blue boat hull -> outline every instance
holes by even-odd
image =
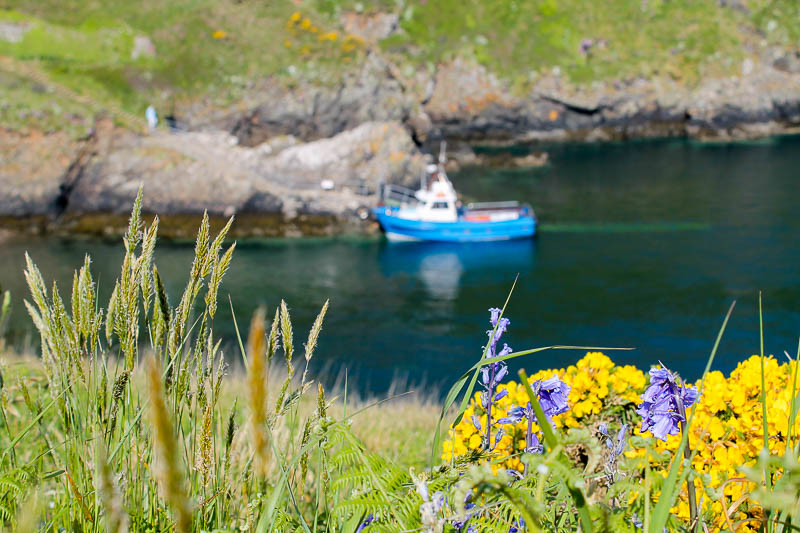
[[[378,207],[373,210],[381,227],[389,240],[459,242],[494,241],[529,238],[535,234],[536,222],[535,218],[531,216],[522,217],[512,220],[489,222],[481,222],[460,220],[455,222],[434,222],[404,219],[393,215],[392,208]]]

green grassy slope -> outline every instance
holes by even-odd
[[[148,102],[167,110],[176,102],[201,98],[220,106],[236,101],[257,81],[273,74],[290,84],[297,71],[321,83],[332,81],[357,62],[366,44],[347,36],[341,22],[342,12],[390,11],[399,14],[400,30],[379,45],[399,65],[430,65],[459,56],[473,58],[522,88],[556,66],[574,82],[666,75],[692,84],[704,76],[740,71],[742,59],[767,45],[796,46],[800,39],[800,5],[794,0],[738,0],[746,9],[722,7],[717,0],[616,0],[610,3],[587,0],[380,0],[369,2],[346,0],[297,0],[274,2],[247,0],[141,0],[0,0],[0,23],[26,29],[19,43],[0,38],[0,72],[11,78],[28,77],[31,68],[52,82],[91,99],[96,105],[80,104],[88,117],[99,108],[116,108],[141,115]],[[43,124],[64,124],[37,97],[11,90],[4,114],[8,128],[22,127],[27,115],[7,108],[27,108],[56,117]],[[156,57],[133,56],[135,38],[147,37],[155,47]],[[592,45],[588,53],[581,51],[582,41]]]

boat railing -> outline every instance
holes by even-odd
[[[472,211],[489,210],[497,210],[518,209],[523,206],[520,202],[514,201],[499,201],[495,202],[485,202],[467,203],[467,209]]]
[[[388,205],[399,205],[420,203],[416,196],[416,191],[402,186],[391,184],[384,184],[381,190],[381,202]]]

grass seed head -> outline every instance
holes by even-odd
[[[160,365],[154,357],[150,357],[147,367],[147,383],[150,400],[150,413],[154,436],[154,446],[159,465],[157,471],[163,495],[172,508],[174,516],[176,533],[189,533],[192,529],[192,518],[190,505],[185,492],[184,470],[181,461],[178,444],[169,411],[165,400]]]
[[[264,311],[260,308],[252,317],[248,341],[248,383],[250,410],[250,429],[252,445],[255,455],[255,467],[256,475],[264,477],[268,474],[270,458],[269,444],[266,434],[266,410],[268,374],[265,355],[265,334]]]

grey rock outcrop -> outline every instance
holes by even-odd
[[[746,75],[705,79],[697,86],[689,87],[670,79],[636,79],[621,83],[596,83],[590,86],[573,86],[554,73],[540,79],[526,95],[514,95],[495,77],[481,66],[459,60],[438,69],[433,96],[424,108],[441,137],[468,140],[522,142],[537,140],[602,140],[639,137],[686,136],[705,138],[739,138],[784,132],[800,126],[800,72],[795,74],[791,55],[784,55],[776,65],[749,61]]]
[[[405,129],[397,122],[368,122],[331,138],[287,147],[274,155],[257,147],[238,146],[235,137],[223,132],[193,132],[182,134],[158,134],[146,137],[128,136],[118,139],[108,155],[90,164],[70,195],[67,213],[73,215],[96,212],[122,214],[128,211],[141,183],[145,188],[144,211],[171,214],[198,214],[206,210],[212,215],[229,216],[236,213],[274,214],[288,220],[306,214],[345,217],[363,205],[374,202],[374,198],[364,198],[363,191],[375,191],[379,182],[408,183],[416,181],[425,164],[425,157],[417,150]],[[323,190],[320,185],[322,179],[333,181],[333,190]]]
[[[401,83],[390,74],[388,65],[375,54],[369,54],[358,72],[349,76],[340,84],[330,87],[309,83],[301,83],[297,88],[289,89],[275,85],[265,88],[259,103],[243,114],[238,112],[216,121],[213,127],[227,129],[245,146],[255,146],[274,136],[288,134],[307,141],[330,137],[366,122],[405,121],[411,117],[416,104],[415,99],[405,91]]]
[[[81,144],[72,140],[64,132],[45,135],[38,133],[24,135],[12,132],[0,132],[0,217],[6,218],[51,216],[57,213],[63,179],[73,163],[80,156]]]
[[[253,146],[276,134],[290,134],[307,141],[337,134],[369,120],[390,120],[403,122],[417,142],[440,138],[465,141],[515,143],[543,140],[580,140],[585,141],[670,136],[726,139],[751,137],[792,131],[800,125],[800,61],[796,51],[776,51],[774,57],[744,59],[740,74],[724,77],[707,77],[695,85],[668,77],[642,78],[577,85],[571,83],[555,69],[538,77],[523,94],[476,62],[460,58],[437,66],[434,73],[421,68],[405,73],[377,51],[371,51],[358,72],[334,87],[300,81],[293,90],[270,84],[255,93],[235,111],[213,121],[214,127],[231,131],[243,145]]]

